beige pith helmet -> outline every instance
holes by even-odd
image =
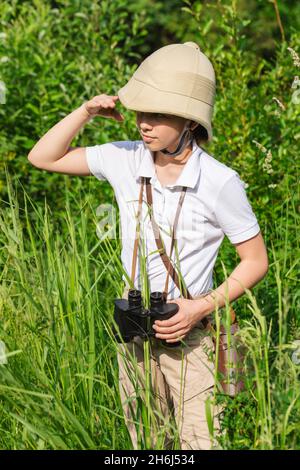
[[[211,122],[213,111],[215,92],[215,72],[211,62],[194,42],[187,42],[183,44],[170,44],[159,49],[150,55],[142,62],[128,82],[117,93],[121,102],[126,108],[136,111],[171,114],[190,119],[201,124],[208,131],[208,139],[212,140],[212,133]]]

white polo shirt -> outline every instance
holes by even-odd
[[[206,153],[194,140],[192,153],[175,183],[162,187],[157,178],[152,153],[142,140],[138,141],[121,141],[86,147],[87,163],[91,173],[100,180],[107,180],[114,190],[119,209],[122,244],[121,260],[128,275],[130,277],[136,222],[141,176],[149,177],[152,188],[154,217],[160,228],[162,238],[168,255],[170,254],[171,232],[179,198],[183,185],[187,189],[177,226],[176,247],[173,251],[172,260],[180,270],[187,287],[193,297],[213,289],[213,270],[219,249],[225,234],[233,244],[245,241],[255,236],[260,230],[258,222],[249,202],[244,188],[245,184],[240,178],[237,172]],[[162,291],[165,285],[166,269],[157,250],[149,215],[146,194],[144,190],[142,210],[141,236],[143,240],[143,258],[146,264],[150,291]],[[168,299],[180,297],[180,292],[170,277]],[[138,257],[135,282],[135,287],[141,289],[140,265]]]

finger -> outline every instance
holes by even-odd
[[[156,334],[155,337],[159,339],[168,340],[178,340],[179,337],[183,335],[184,337],[187,333],[185,329],[179,329],[181,330],[177,330],[176,333],[168,334]]]
[[[117,116],[114,118],[118,121],[123,121],[124,119],[125,118],[121,115]]]
[[[182,321],[182,317],[177,314],[174,315],[174,316],[167,320],[160,320],[162,321],[157,320],[156,319],[154,324],[158,326],[169,327],[176,325],[181,321]]]
[[[117,110],[113,110],[112,115],[113,118],[119,121],[125,120],[124,119],[124,118]]]
[[[118,115],[111,116],[116,120],[119,121],[123,121],[124,119],[123,115],[120,114]]]
[[[111,104],[115,105],[115,102],[110,98],[106,98],[101,101],[101,102],[104,106],[104,104],[107,105],[111,105]]]
[[[178,331],[179,328],[183,328],[183,326],[177,323],[176,325],[172,326],[159,326],[154,324],[153,327],[153,328],[157,333],[164,334],[171,334],[177,331]]]

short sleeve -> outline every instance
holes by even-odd
[[[91,173],[98,179],[101,180],[106,180],[105,161],[104,163],[103,155],[101,149],[102,145],[97,145],[93,146],[87,146],[86,149],[86,156],[87,164]]]
[[[124,178],[124,174],[127,174],[129,162],[133,158],[135,141],[115,141],[93,146],[86,146],[86,156],[87,164],[91,173],[99,180],[107,180],[113,187],[119,183],[120,179]]]
[[[232,243],[239,243],[247,240],[253,237],[259,233],[260,229],[257,219],[248,200],[245,188],[245,184],[240,178],[237,172],[224,184],[217,197],[214,210],[217,221],[222,230]]]

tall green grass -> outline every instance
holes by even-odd
[[[131,444],[119,398],[116,347],[111,334],[113,315],[113,299],[122,295],[123,289],[119,242],[108,237],[100,241],[96,234],[97,218],[94,207],[101,202],[108,202],[112,196],[112,188],[94,179],[83,179],[41,172],[29,165],[26,154],[39,137],[86,98],[102,92],[115,94],[131,75],[141,57],[148,28],[153,29],[154,21],[149,25],[143,6],[134,13],[123,0],[117,2],[86,2],[79,13],[70,1],[63,2],[60,10],[51,8],[42,1],[31,4],[5,3],[0,15],[3,29],[0,33],[1,79],[7,86],[7,102],[0,109],[4,129],[0,136],[2,158],[0,236],[0,446],[5,449],[130,449]],[[263,280],[234,304],[241,327],[241,334],[245,349],[246,390],[233,399],[220,395],[216,387],[214,400],[226,405],[222,418],[223,434],[217,439],[224,449],[299,449],[299,355],[296,342],[300,340],[299,291],[299,82],[299,36],[296,29],[285,30],[287,41],[274,41],[276,55],[269,61],[258,53],[248,25],[256,14],[247,17],[247,8],[240,14],[235,0],[213,3],[210,7],[197,0],[193,2],[185,1],[181,28],[177,28],[178,11],[170,29],[175,31],[173,42],[196,41],[212,61],[217,75],[217,91],[214,118],[214,139],[208,150],[214,157],[238,171],[247,186],[247,193],[262,230],[269,254],[269,272]],[[151,380],[149,364],[149,344],[145,343],[146,392],[137,391],[138,411],[136,418],[140,449],[152,446],[151,432],[157,436],[156,448],[162,448],[165,435],[171,434],[178,449],[177,429],[173,421],[163,423],[151,398]],[[96,120],[72,144],[84,146],[111,141],[137,138],[133,114],[126,111],[126,123],[121,127],[109,121]],[[218,287],[239,261],[233,246],[225,238],[214,269],[214,287]],[[145,299],[149,294],[145,265],[142,264]],[[214,403],[207,403],[207,415],[212,435],[211,416]],[[217,328],[228,312],[215,312]]]
[[[0,365],[0,409],[1,449],[130,449],[131,443],[124,421],[118,386],[117,348],[111,334],[113,319],[113,298],[121,296],[122,290],[119,241],[105,236],[101,241],[95,234],[97,218],[87,199],[68,196],[64,221],[60,220],[61,228],[52,223],[52,215],[47,203],[41,211],[23,188],[24,212],[21,217],[13,184],[7,172],[7,183],[9,190],[9,204],[1,211],[1,282],[0,339],[6,344],[7,362]],[[292,359],[293,343],[299,336],[299,326],[295,323],[296,301],[287,290],[287,286],[277,254],[273,248],[270,270],[276,281],[278,308],[269,322],[252,292],[247,290],[243,300],[248,312],[247,318],[240,319],[242,340],[247,352],[244,366],[246,370],[246,390],[234,399],[223,396],[216,391],[215,400],[226,406],[222,418],[223,433],[218,438],[221,448],[282,449],[299,448],[299,434],[300,392],[299,379],[300,365]],[[149,343],[145,342],[146,377],[145,393],[137,390],[139,441],[140,448],[163,448],[165,435],[172,435],[175,441],[174,448],[179,448],[177,427],[173,421],[163,423],[152,397],[149,357]],[[286,267],[290,276],[296,276],[296,263]],[[30,215],[35,211],[38,222],[32,223]],[[152,434],[158,437],[153,445]],[[298,218],[291,208],[297,225]]]

